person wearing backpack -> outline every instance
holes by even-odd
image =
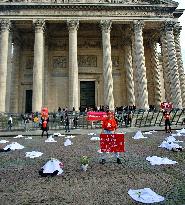
[[[49,124],[49,117],[45,118],[47,117],[41,117],[41,126],[42,134],[42,138],[44,136],[44,132],[46,132],[47,136],[48,139],[49,134],[48,133],[49,127],[48,122]]]

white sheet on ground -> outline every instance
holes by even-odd
[[[182,148],[182,146],[178,145],[178,144],[173,142],[163,141],[161,145],[158,147],[169,149],[167,150],[172,150],[174,147],[174,149],[178,148]]]
[[[137,131],[137,132],[133,138],[134,139],[139,139],[148,138],[144,136],[143,135],[141,131]]]
[[[32,139],[32,137],[26,137],[28,138],[24,138],[27,139]]]
[[[170,136],[164,139],[168,142],[177,142],[175,143],[180,142],[184,142],[182,141],[177,141],[175,137],[174,139],[174,136],[170,135]]]
[[[150,131],[146,132],[142,133],[148,135],[154,134]]]
[[[3,144],[8,143],[10,141],[4,140],[0,140],[0,143]]]
[[[170,135],[175,137],[176,136],[184,136],[182,134],[178,132],[179,133],[173,134]]]
[[[69,135],[71,136],[67,136],[64,138],[68,139],[72,139],[76,137],[77,136]]]
[[[185,128],[184,128],[180,130],[176,130],[178,133],[185,134]]]
[[[88,133],[89,136],[98,135],[95,133]]]
[[[95,141],[99,141],[101,139],[98,137],[91,137],[91,139],[89,140]]]
[[[151,163],[151,165],[155,165],[170,164],[175,164],[178,162],[174,161],[173,161],[167,158],[163,158],[155,156],[149,157],[151,156],[148,157],[145,159]]]
[[[59,160],[55,159],[53,159],[49,160],[42,168],[43,168],[43,173],[53,173],[53,172],[58,170],[59,171],[57,175],[59,175],[63,173],[63,168],[62,170],[61,164],[63,167],[63,165]]]
[[[132,198],[133,199],[139,202],[146,203],[155,203],[159,202],[164,201],[165,198],[157,194],[149,188],[145,188],[143,189],[134,190],[130,189],[128,192],[128,193]]]
[[[10,148],[12,150],[17,150],[22,149],[25,147],[16,142],[13,142],[2,149],[6,150]]]
[[[48,143],[54,142],[58,142],[51,136],[46,140],[44,141],[46,142],[50,142]]]
[[[61,133],[53,133],[53,137],[54,136],[62,137],[66,135],[62,135]]]
[[[12,138],[23,138],[25,136],[19,135],[16,136]]]
[[[30,152],[26,152],[26,157],[32,158],[36,158],[41,156],[44,154],[42,152],[34,151]]]
[[[69,146],[73,144],[70,139],[68,139],[64,142],[64,146]]]

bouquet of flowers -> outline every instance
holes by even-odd
[[[86,156],[82,156],[80,160],[81,165],[81,169],[84,171],[87,171],[87,169],[89,162],[89,158]]]

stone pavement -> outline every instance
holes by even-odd
[[[95,133],[99,134],[101,133],[101,129],[97,128],[89,129],[82,128],[80,129],[71,129],[71,131],[66,133],[64,129],[58,130],[49,130],[49,135],[53,134],[54,133],[59,133],[67,135],[84,135],[90,133]],[[22,130],[18,131],[19,130],[5,131],[0,131],[0,137],[11,137],[18,136],[16,135],[21,134],[25,136],[41,136],[42,131],[38,129],[39,130],[31,130],[26,132]],[[123,128],[119,128],[117,131],[117,133],[121,132],[125,132],[129,133],[131,132],[135,132],[139,130],[144,131],[149,131],[153,130],[160,131],[164,131],[164,126],[159,127],[155,126],[156,127],[135,127]],[[180,126],[174,126],[173,125],[172,130],[182,129],[184,127]]]

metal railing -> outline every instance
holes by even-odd
[[[164,122],[163,113],[161,110],[143,110],[139,109],[141,110],[136,110],[132,112],[130,121],[129,122],[127,118],[128,112],[126,111],[116,113],[116,117],[118,122],[118,126],[121,128],[128,127],[139,127],[160,126],[164,126]],[[31,118],[28,123],[24,123],[22,118],[20,114],[14,113],[0,113],[0,130],[7,130],[8,126],[8,119],[10,115],[12,115],[13,121],[12,130],[35,130],[39,129],[39,123],[34,123]],[[87,121],[86,118],[87,117],[85,113],[73,112],[69,112],[70,129],[77,129],[81,128],[85,129],[92,128],[101,128],[101,121],[91,122]],[[61,118],[61,114],[57,113],[56,116],[54,113],[50,113],[49,116],[49,129],[56,130],[61,130],[65,128],[65,121]],[[185,121],[185,109],[174,109],[170,112],[171,118],[171,122],[172,126],[182,125]],[[75,125],[74,119],[77,118],[77,122]]]

